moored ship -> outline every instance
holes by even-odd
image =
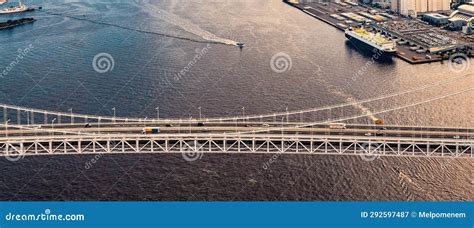
[[[11,20],[4,22],[0,22],[0,30],[5,29],[7,29],[22,25],[32,23],[36,20],[33,18],[20,18],[22,19]]]
[[[396,53],[397,49],[396,48],[396,42],[392,41],[378,33],[372,33],[362,28],[349,28],[345,30],[345,35],[356,47],[360,47],[364,49],[367,49],[373,52],[377,52],[384,56],[390,56]]]

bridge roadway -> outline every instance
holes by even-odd
[[[474,138],[474,130],[467,128],[418,127],[396,126],[358,125],[348,125],[343,129],[330,128],[329,124],[319,124],[309,127],[301,127],[307,123],[281,122],[260,123],[258,122],[240,122],[232,123],[228,122],[216,123],[201,123],[190,122],[186,123],[124,123],[86,124],[75,124],[35,125],[19,126],[11,125],[0,128],[0,136],[17,137],[63,134],[136,134],[140,133],[144,127],[158,127],[160,130],[160,134],[203,133],[216,134],[249,132],[247,133],[262,132],[272,134],[303,134],[369,136],[402,137],[414,137],[437,138],[446,139],[450,138],[461,139],[470,139]]]
[[[286,122],[270,122],[266,123],[254,122],[224,122],[218,123],[214,122],[206,123],[195,122],[181,123],[177,122],[173,123],[132,123],[104,123],[100,125],[96,123],[90,124],[73,124],[19,125],[11,125],[0,127],[0,136],[9,137],[19,137],[64,134],[80,134],[85,135],[90,134],[94,135],[99,134],[141,134],[143,127],[158,127],[160,130],[160,134],[168,134],[207,133],[211,134],[238,133],[246,132],[251,133],[284,134],[293,134],[297,135],[301,134],[340,135],[365,136],[411,137],[439,138],[444,139],[454,138],[455,139],[470,139],[474,138],[474,129],[464,128],[428,127],[392,126],[366,125],[348,125],[343,129],[331,128],[329,124],[319,124],[309,127],[302,127],[308,123]]]
[[[326,154],[340,154],[370,156],[399,156],[462,157],[473,158],[474,133],[473,129],[462,128],[379,126],[361,125],[346,125],[346,129],[335,129],[326,124],[319,124],[309,127],[299,127],[308,123],[295,123],[277,122],[269,123],[249,122],[201,123],[193,121],[168,123],[161,122],[153,123],[104,123],[100,124],[96,123],[88,125],[80,124],[32,125],[13,125],[3,126],[0,131],[0,156],[17,156],[51,154],[143,153],[289,153]],[[160,134],[141,134],[143,127],[160,127]]]

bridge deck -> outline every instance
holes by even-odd
[[[217,153],[277,153],[300,154],[334,154],[368,156],[409,156],[432,157],[474,158],[474,139],[454,139],[408,138],[366,136],[334,135],[286,135],[264,134],[231,134],[227,135],[215,134],[178,134],[144,135],[139,134],[131,135],[113,134],[103,135],[62,135],[16,138],[6,138],[0,139],[0,155],[9,157],[33,155],[99,154],[110,153],[179,153],[190,154]]]

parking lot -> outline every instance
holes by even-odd
[[[402,20],[385,22],[380,24],[381,28],[394,34],[396,34],[402,39],[421,46],[426,49],[439,48],[446,48],[457,45],[461,41],[456,40],[449,36],[448,37],[448,32],[444,32],[437,30],[431,26],[424,23],[415,19],[404,19]]]

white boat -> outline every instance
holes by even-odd
[[[0,14],[7,14],[23,12],[28,10],[28,8],[27,6],[23,4],[21,0],[19,0],[19,4],[18,6],[6,8],[0,9]]]

